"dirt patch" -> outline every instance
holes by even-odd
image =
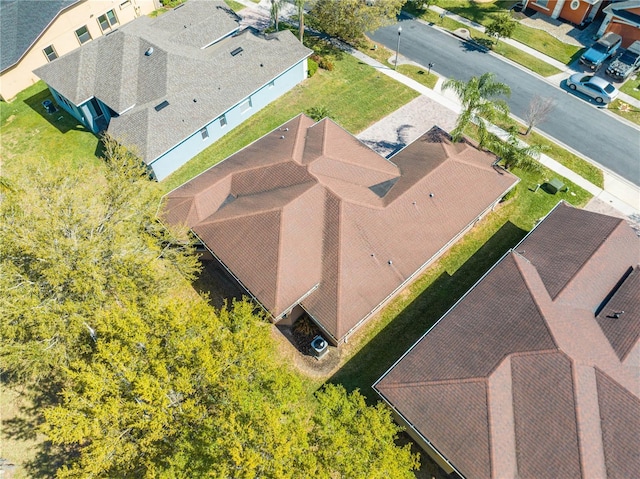
[[[311,354],[311,341],[321,332],[308,317],[303,317],[295,323],[293,327],[274,325],[272,331],[282,354],[299,372],[313,380],[324,381],[334,374],[340,365],[342,356],[342,348],[329,345],[327,353],[321,358],[317,358]]]

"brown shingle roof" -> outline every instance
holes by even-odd
[[[638,476],[640,469],[640,401],[637,394],[633,394],[600,371],[596,370],[597,385],[603,436],[605,461],[609,479],[624,479]]]
[[[640,468],[640,456],[636,445],[640,443],[640,385],[637,362],[640,351],[640,282],[635,268],[629,275],[629,267],[637,265],[640,241],[624,221],[573,208],[561,202],[511,253],[507,255],[377,382],[374,388],[408,422],[429,441],[467,478],[551,478],[632,477]],[[429,388],[476,382],[488,385],[486,411],[468,407],[469,395],[451,387],[450,393],[434,398]],[[463,438],[477,434],[479,420],[489,432],[488,455],[462,441],[453,448],[449,437]],[[625,311],[618,319],[607,317],[613,310]],[[442,407],[463,411],[455,414],[443,412]]]
[[[636,264],[635,268],[631,268],[628,276],[618,289],[614,291],[611,298],[604,306],[597,319],[598,323],[622,362],[627,355],[638,342],[640,335],[640,322],[638,318],[640,314],[639,310],[625,311],[624,308],[631,304],[640,304],[640,266]]]
[[[186,223],[274,316],[278,317],[303,297],[301,304],[335,340],[341,340],[389,296],[517,182],[517,177],[491,166],[494,158],[467,143],[452,145],[446,134],[436,128],[396,155],[393,163],[374,152],[332,121],[326,119],[315,124],[306,116],[300,115],[169,194],[164,218],[173,223]]]

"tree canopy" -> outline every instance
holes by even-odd
[[[329,35],[336,37],[348,43],[356,45],[364,39],[365,32],[374,30],[386,24],[394,21],[399,14],[405,0],[378,0],[367,2],[360,0],[317,0],[311,11],[312,18],[315,26]]]
[[[491,123],[500,122],[509,122],[509,109],[507,103],[499,96],[509,96],[511,91],[508,85],[497,81],[494,73],[485,73],[479,77],[474,76],[467,82],[453,78],[446,81],[443,85],[442,90],[453,90],[461,102],[462,110],[451,133],[454,140],[459,141],[464,134],[464,130],[469,124],[474,123],[478,126],[479,140],[480,146],[485,146],[489,138],[488,128]]]
[[[49,397],[42,404],[41,431],[67,454],[55,475],[60,478],[111,477],[158,478],[226,477],[230,478],[367,477],[409,478],[418,458],[394,442],[400,429],[391,420],[389,410],[383,406],[369,407],[359,393],[347,394],[340,386],[329,386],[312,395],[307,384],[278,357],[269,325],[248,301],[236,301],[217,311],[188,285],[198,272],[198,264],[185,231],[170,231],[157,220],[161,192],[135,157],[107,138],[105,174],[100,177],[81,168],[26,168],[20,177],[10,178],[11,188],[0,191],[0,327],[3,332],[0,353],[4,380]]]

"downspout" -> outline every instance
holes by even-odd
[[[565,0],[558,0],[558,1],[554,10],[551,15],[551,18],[556,19],[558,18],[564,6],[565,2]]]

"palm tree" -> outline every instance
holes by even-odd
[[[462,104],[462,111],[457,120],[456,125],[451,134],[454,141],[458,141],[462,138],[465,128],[472,122],[478,125],[479,143],[482,148],[488,141],[488,125],[492,122],[509,120],[509,108],[505,101],[496,97],[502,95],[509,96],[511,91],[508,85],[495,81],[494,73],[486,73],[478,77],[473,77],[467,82],[455,79],[449,79],[442,86],[442,90],[454,90]]]
[[[294,3],[297,8],[298,12],[299,22],[299,41],[303,44],[304,26],[304,8],[305,0],[294,0]]]
[[[275,30],[279,32],[279,18],[280,10],[283,5],[285,1],[286,0],[271,0],[271,17],[273,18],[275,26]]]
[[[548,149],[545,145],[528,145],[520,141],[517,136],[517,133],[512,130],[505,141],[494,134],[490,133],[488,136],[488,148],[496,154],[506,170],[517,167],[524,171],[537,172],[541,171],[542,167],[537,160],[542,152]]]

